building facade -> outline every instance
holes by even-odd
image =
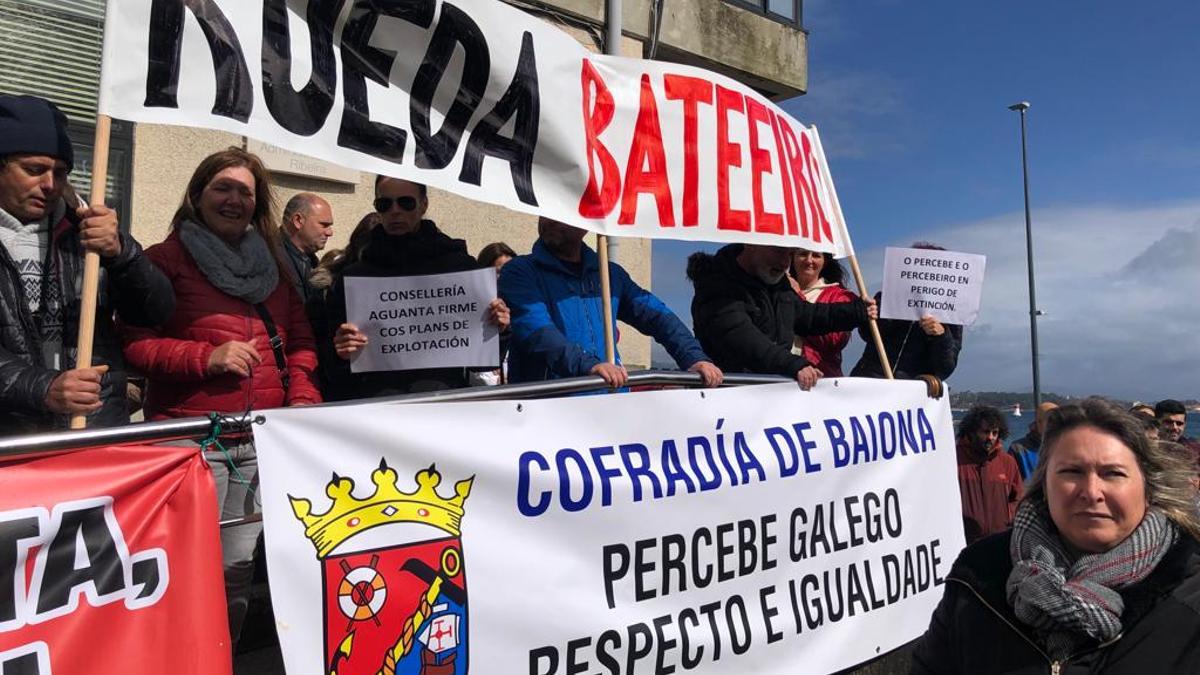
[[[194,167],[211,152],[233,145],[259,152],[272,170],[280,206],[299,190],[321,194],[333,206],[336,230],[330,248],[343,246],[357,221],[372,208],[374,176],[334,165],[224,132],[114,120],[107,185],[108,202],[117,208],[124,224],[145,246],[162,240]],[[807,89],[807,34],[802,28],[800,0],[624,0],[621,55],[683,63],[719,72],[752,86],[775,100],[802,94]],[[68,115],[77,156],[72,182],[82,195],[89,194],[105,0],[0,0],[0,92],[37,94],[54,100]],[[519,252],[527,252],[536,238],[536,218],[431,189],[429,217],[450,235],[466,239],[472,254],[492,241],[504,241]],[[602,50],[605,19],[605,0],[507,1],[565,31],[590,50]],[[651,241],[621,238],[618,243],[616,257],[644,287],[651,288]],[[630,328],[621,330],[620,347],[625,363],[635,369],[650,365],[650,340]]]

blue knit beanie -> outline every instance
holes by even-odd
[[[65,161],[69,169],[73,167],[73,147],[67,131],[67,118],[54,104],[43,98],[25,95],[0,95],[0,157],[16,154],[27,154],[46,155]]]

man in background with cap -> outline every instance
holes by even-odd
[[[174,295],[168,279],[143,256],[139,244],[118,228],[117,214],[106,206],[82,206],[67,182],[74,160],[65,117],[50,101],[32,96],[0,95],[0,437],[64,427],[70,415],[87,414],[89,426],[112,426],[127,423],[126,382],[120,344],[113,322],[114,308],[123,321],[149,327],[166,321],[174,310]],[[77,367],[75,348],[79,329],[84,253],[99,253],[102,266],[94,342],[94,363]]]

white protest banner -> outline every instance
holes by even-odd
[[[797,246],[844,255],[844,242],[831,222],[831,198],[822,175],[824,163],[811,131],[751,88],[726,77],[689,66],[592,54],[565,33],[499,0],[413,0],[395,4],[358,0],[108,0],[99,113],[132,121],[185,125],[228,131],[357,170],[391,175],[610,235]]]
[[[923,383],[844,378],[803,393],[792,383],[717,390],[683,390],[539,400],[404,405],[395,403],[265,411],[266,423],[255,428],[273,605],[288,675],[412,672],[422,663],[449,665],[444,672],[467,673],[468,659],[478,672],[539,674],[667,672],[784,674],[833,672],[875,657],[923,633],[952,563],[964,543],[949,399],[929,399]]]
[[[925,315],[931,315],[942,323],[972,325],[979,315],[986,260],[983,255],[937,250],[888,247],[885,252],[884,275],[880,316],[885,319],[918,320]]]
[[[497,276],[493,268],[458,273],[397,277],[345,277],[347,320],[368,336],[368,344],[351,362],[352,373],[450,367],[499,367],[499,332],[497,326],[486,321],[490,302],[497,297]]]

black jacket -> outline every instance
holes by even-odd
[[[327,297],[328,306],[327,319],[329,323],[328,335],[332,336],[346,319],[344,278],[353,276],[374,277],[396,277],[450,273],[479,269],[477,261],[467,253],[465,242],[442,233],[432,221],[424,220],[416,232],[398,236],[388,235],[382,226],[375,227],[359,261],[349,265],[335,282]],[[321,365],[329,391],[323,392],[327,400],[348,400],[464,387],[468,386],[467,371],[461,368],[449,368],[351,374],[349,363],[334,354],[330,359],[322,349],[317,351],[325,357]]]
[[[1057,672],[1030,629],[1016,618],[1006,598],[1005,585],[1012,566],[1009,551],[1011,530],[984,539],[964,550],[946,578],[944,596],[932,618],[929,629],[913,653],[912,675],[967,673],[974,675],[1037,673],[1139,675],[1200,672],[1200,544],[1185,533],[1146,579],[1121,591],[1125,604],[1122,636],[1106,645],[1090,645],[1060,664]]]
[[[102,407],[88,417],[88,426],[114,426],[128,423],[129,418],[126,400],[126,376],[121,343],[114,327],[113,312],[118,313],[123,321],[140,326],[152,326],[165,322],[174,310],[174,292],[168,279],[145,257],[139,244],[127,233],[121,232],[121,254],[112,260],[102,258],[97,315],[95,324],[93,365],[109,365],[109,370],[102,378]],[[67,418],[56,419],[45,407],[45,398],[52,382],[61,372],[43,367],[41,341],[22,291],[19,273],[6,248],[0,245],[0,436],[10,436],[65,427]],[[80,296],[84,262],[77,221],[72,212],[56,230],[52,242],[51,268],[57,271],[64,311],[63,362],[74,369],[81,305]]]
[[[954,324],[944,324],[945,330],[941,336],[927,336],[917,322],[898,320],[882,319],[877,321],[886,352],[896,379],[916,379],[919,375],[930,374],[944,381],[954,372],[963,341],[963,326]],[[884,374],[869,326],[860,328],[860,335],[867,342],[862,356],[851,372],[851,376],[862,377],[884,378]],[[881,294],[876,293],[875,300],[881,305]]]
[[[687,275],[694,285],[695,293],[691,306],[694,332],[706,354],[724,371],[772,374],[794,377],[797,372],[810,365],[806,359],[791,352],[795,336],[851,330],[867,321],[866,308],[860,300],[846,303],[822,304],[804,302],[795,292],[785,278],[770,286],[743,270],[735,260],[743,245],[731,244],[720,249],[715,255],[696,253],[688,258]]]
[[[299,294],[302,300],[307,303],[314,291],[309,278],[319,261],[314,254],[301,252],[286,234],[280,231],[280,247],[284,254],[284,259],[288,264],[284,271],[290,281]]]

